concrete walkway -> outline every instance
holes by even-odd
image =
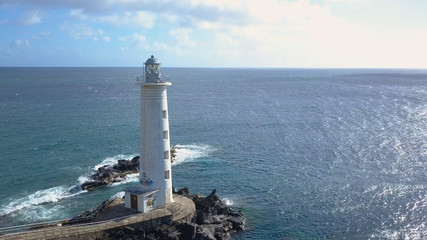
[[[124,199],[118,199],[95,219],[89,223],[74,225],[68,225],[44,228],[10,235],[0,236],[0,239],[22,239],[26,240],[33,239],[91,239],[105,230],[126,226],[135,227],[151,227],[163,224],[172,224],[172,222],[190,221],[195,211],[195,206],[193,201],[189,198],[178,195],[173,195],[174,202],[161,207],[157,208],[145,213],[140,213],[132,209],[124,208]]]

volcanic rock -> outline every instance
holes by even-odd
[[[113,165],[105,165],[98,168],[95,173],[89,176],[88,180],[81,184],[81,189],[86,190],[91,190],[117,182],[121,182],[121,181],[125,180],[126,176],[130,174],[139,173],[139,156],[136,156],[131,159],[124,159],[118,160],[118,163]],[[179,148],[175,146],[171,148],[171,162],[173,162],[176,156],[176,150]]]
[[[153,240],[157,239],[180,240],[225,240],[230,239],[230,233],[244,229],[245,223],[245,219],[240,211],[235,211],[221,201],[215,190],[213,190],[211,194],[206,197],[196,194],[189,195],[188,188],[183,188],[174,193],[181,193],[193,200],[196,206],[197,213],[191,221],[192,222],[175,222],[170,225],[163,225],[148,229],[139,228],[132,231],[128,228],[122,227],[105,231],[102,237],[97,240],[114,239],[146,239]]]

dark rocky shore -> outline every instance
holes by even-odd
[[[221,201],[214,189],[211,194],[206,197],[196,194],[190,195],[187,188],[183,188],[176,192],[193,200],[196,207],[196,212],[191,221],[192,222],[175,222],[171,225],[162,225],[149,229],[125,227],[117,228],[109,230],[103,232],[102,236],[98,237],[97,240],[118,239],[140,239],[155,240],[159,239],[172,240],[200,240],[204,239],[211,240],[231,239],[229,234],[244,229],[245,223],[245,219],[240,211],[235,211]]]
[[[87,181],[86,181],[80,186],[84,190],[92,190],[104,186],[117,182],[123,181],[127,175],[139,172],[139,155],[129,160],[123,159],[118,161],[118,163],[112,166],[106,165],[98,168],[96,173],[92,174]]]
[[[99,167],[95,173],[89,176],[88,180],[84,182],[80,187],[84,190],[92,190],[104,186],[117,182],[124,181],[126,176],[130,174],[139,173],[139,156],[136,156],[129,160],[125,159],[118,160],[118,163],[113,165],[106,165]],[[171,157],[172,155],[171,161],[173,162],[176,155],[176,151],[177,147],[173,147],[171,150]]]
[[[173,240],[210,239],[229,239],[231,233],[244,229],[245,223],[245,219],[240,211],[235,211],[221,201],[215,190],[209,195],[205,197],[197,194],[189,194],[188,188],[183,188],[173,193],[190,198],[195,203],[196,211],[191,221],[187,222],[174,222],[170,225],[161,225],[150,229],[126,227],[117,228],[105,231],[95,239],[101,240],[112,239],[146,239],[150,240],[159,239]],[[90,176],[88,181],[84,182],[80,187],[84,190],[91,190],[117,182],[124,181],[127,174],[139,173],[139,156],[136,156],[129,160],[125,159],[119,160],[117,164],[113,165],[106,165],[98,168],[96,172]],[[176,155],[176,146],[171,149],[172,163]]]

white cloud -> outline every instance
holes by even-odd
[[[30,12],[26,12],[24,16],[21,18],[20,23],[26,25],[32,25],[42,23],[42,16],[43,14],[39,11],[28,11]]]
[[[119,26],[135,26],[135,25],[146,28],[151,28],[154,24],[155,20],[155,16],[154,14],[142,11],[138,11],[134,13],[132,12],[126,12],[120,15],[114,14],[116,15],[111,15],[100,17],[99,16],[98,21],[103,22],[111,23],[111,24]]]
[[[129,47],[127,46],[122,46],[119,48],[121,52],[125,53],[129,51]]]
[[[162,51],[166,51],[170,49],[170,48],[167,44],[155,41],[153,45],[149,48],[153,51],[157,51],[155,52]]]
[[[62,25],[61,25],[60,29],[65,32],[73,39],[81,39],[92,38],[93,41],[103,41],[108,42],[110,41],[110,37],[106,35],[105,31],[101,29],[95,29],[92,27],[86,24],[81,23],[77,24],[74,24],[67,22]]]
[[[368,0],[326,0],[329,2],[341,2],[346,3],[357,2],[370,1]]]
[[[67,22],[60,26],[60,28],[61,30],[66,32],[71,38],[76,39],[83,39],[85,38],[94,36],[96,34],[95,30],[91,27],[85,24],[74,24]]]
[[[105,36],[103,35],[103,31],[102,30],[98,30],[98,34],[94,36],[93,35],[93,39],[92,37],[93,41],[97,42],[101,41],[106,42],[110,42],[111,40],[111,39],[109,36]]]
[[[222,33],[216,33],[215,36],[215,41],[219,44],[224,46],[228,46],[233,47],[239,46],[240,42],[236,38],[232,38],[232,37],[226,34]]]
[[[28,40],[22,39],[15,39],[13,43],[15,46],[20,47],[26,47],[30,46],[30,42]]]
[[[129,53],[131,49],[135,49],[135,47],[141,48],[146,51],[156,52],[160,52],[167,51],[171,50],[171,47],[165,43],[153,40],[154,41],[148,41],[146,37],[145,36],[138,33],[132,33],[134,34],[119,37],[119,41],[123,42],[124,43],[129,43],[133,46],[122,46],[119,48],[121,52]]]
[[[332,15],[327,5],[321,6],[313,4],[308,0],[292,1],[277,1],[273,0],[255,1],[201,1],[193,2],[194,4],[215,7],[224,12],[231,11],[244,11],[247,15],[247,22],[243,23],[237,19],[215,18],[211,21],[205,18],[201,21],[194,16],[177,16],[193,22],[193,28],[189,28],[170,31],[170,35],[175,38],[175,45],[192,47],[203,46],[199,50],[209,54],[211,58],[223,56],[228,56],[230,64],[254,66],[291,67],[370,67],[374,66],[383,67],[413,66],[422,61],[418,56],[426,52],[426,46],[420,42],[427,40],[423,34],[417,34],[410,36],[388,35],[374,30],[367,26],[350,24]],[[195,38],[191,38],[190,35],[214,36],[207,42],[202,42]],[[404,56],[406,60],[399,58],[396,54]],[[180,54],[187,54],[181,50]]]
[[[99,1],[91,0],[81,1],[65,0],[61,1],[41,0],[3,0],[7,3],[16,3],[31,7],[25,9],[70,9],[67,17],[82,20],[77,23],[73,22],[65,22],[60,28],[74,39],[89,39],[108,42],[118,37],[110,37],[103,29],[109,32],[117,32],[125,36],[118,38],[124,45],[128,44],[167,53],[192,56],[186,59],[208,58],[215,64],[212,58],[228,56],[229,63],[238,66],[259,66],[263,65],[281,67],[359,67],[412,66],[426,64],[422,57],[427,55],[427,34],[424,27],[426,22],[424,17],[425,3],[412,4],[391,2],[385,6],[371,0],[320,0],[321,4],[317,4],[312,0],[186,0],[179,1],[165,0],[113,0]],[[344,13],[337,17],[341,10],[351,11],[350,3],[363,2],[373,7],[365,20],[361,22],[358,13],[347,18]],[[43,23],[43,14],[39,11],[29,11],[21,21],[8,19],[0,20],[0,24],[32,24]],[[420,12],[410,25],[404,12],[414,13],[414,9]],[[384,19],[395,19],[399,24],[389,24]],[[139,30],[144,27],[144,35],[137,33],[125,35]],[[47,36],[37,33],[33,38],[40,39]],[[130,46],[122,46],[121,51],[129,51]],[[21,46],[30,45],[22,39]],[[401,14],[396,17],[395,13]]]
[[[177,22],[178,20],[178,16],[174,14],[166,13],[164,13],[159,15],[160,16],[159,18],[163,21],[169,24],[173,23],[172,24]]]
[[[145,46],[146,44],[146,37],[143,35],[137,33],[133,33],[135,34],[119,37],[119,41],[123,41],[130,42],[134,45],[139,46]]]
[[[34,37],[31,38],[38,40],[45,38],[51,35],[51,32],[49,31],[45,31],[38,33],[32,36]]]
[[[233,1],[234,4],[224,1],[208,2],[209,5],[213,5],[225,11],[229,6],[240,9],[248,14],[248,24],[242,24],[239,20],[231,21],[224,19],[219,22],[213,22],[205,21],[195,25],[200,29],[195,31],[203,31],[206,35],[208,30],[214,37],[210,43],[213,50],[210,54],[215,54],[228,57],[247,65],[260,66],[260,65],[275,66],[285,66],[291,63],[295,63],[303,65],[309,63],[311,53],[316,51],[320,53],[322,49],[318,47],[318,40],[326,44],[325,49],[338,40],[336,36],[340,34],[340,29],[346,28],[345,23],[332,17],[329,12],[328,8],[310,4],[308,0],[299,1],[293,2],[264,0],[266,1]],[[182,35],[179,39],[183,40],[188,39],[188,33]],[[192,47],[198,45],[193,42]]]
[[[84,15],[84,10],[82,9],[72,9],[69,14],[71,17],[76,18],[81,20],[85,20],[89,18],[88,17],[85,13]]]
[[[196,42],[190,38],[190,36],[191,30],[187,28],[178,28],[180,29],[176,29],[170,30],[169,35],[173,37],[175,40],[175,46],[180,47],[194,47],[196,46]]]
[[[112,39],[108,36],[103,36],[102,39],[104,42],[110,42],[111,40]]]

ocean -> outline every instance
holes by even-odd
[[[189,187],[191,193],[209,194],[214,188],[226,203],[243,212],[247,219],[247,229],[233,236],[237,239],[423,239],[427,233],[427,70],[341,69],[249,69],[171,68],[164,67],[162,72],[173,85],[168,88],[171,145],[179,146],[177,160],[172,166],[174,188]],[[136,83],[136,75],[142,75],[142,68],[0,68],[0,217],[0,227],[70,218],[97,205],[104,200],[136,183],[137,175],[129,176],[124,182],[88,192],[82,191],[78,187],[98,166],[115,163],[119,159],[127,159],[139,154],[139,122],[140,90]]]

